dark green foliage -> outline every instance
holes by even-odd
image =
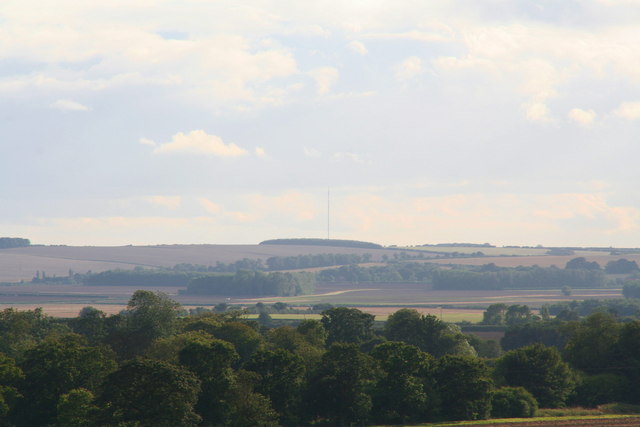
[[[250,359],[255,352],[263,348],[264,344],[264,338],[258,333],[256,329],[245,323],[232,321],[234,322],[225,322],[212,330],[212,335],[221,340],[231,343],[234,347],[239,356],[239,364],[242,364]]]
[[[102,425],[121,425],[125,423],[142,427],[169,427],[182,426],[186,427],[198,425],[200,418],[193,410],[200,388],[200,383],[196,376],[184,368],[160,361],[140,359],[134,359],[126,363],[106,378],[99,401],[105,409]]]
[[[337,342],[362,343],[372,338],[372,328],[375,316],[353,308],[340,307],[323,311],[321,321],[324,328],[327,332],[327,344],[331,344]]]
[[[624,401],[631,403],[640,403],[640,321],[636,320],[624,324],[621,328],[617,345],[617,356],[616,371],[629,380],[630,389]]]
[[[13,357],[17,357],[26,349],[38,343],[51,334],[58,333],[64,333],[69,331],[67,327],[54,321],[43,313],[41,308],[37,308],[33,310],[20,311],[13,308],[8,308],[0,311],[0,352]]]
[[[254,390],[270,399],[272,407],[278,414],[282,425],[289,426],[298,426],[300,421],[298,416],[301,402],[301,395],[305,372],[303,359],[287,350],[279,349],[274,351],[266,350],[256,352],[243,368],[258,374]]]
[[[5,237],[0,237],[0,249],[14,248],[23,247],[27,247],[31,244],[29,239]]]
[[[202,277],[193,279],[183,293],[191,295],[243,295],[262,296],[266,295],[285,296],[292,296],[310,293],[315,289],[315,276],[307,272],[285,273],[265,273],[258,271],[249,271],[243,270],[231,275],[221,275]]]
[[[138,290],[132,296],[127,306],[127,310],[118,317],[112,316],[106,324],[108,332],[107,340],[118,352],[122,358],[129,358],[143,353],[153,340],[171,335],[177,331],[177,316],[181,309],[180,305],[163,293],[143,290]]]
[[[563,349],[568,339],[568,331],[560,323],[554,322],[533,322],[524,324],[509,326],[501,340],[501,348],[507,351],[537,343],[541,343],[545,345],[554,347],[559,350]]]
[[[483,361],[474,357],[454,355],[446,355],[437,361],[435,371],[436,389],[440,403],[441,416],[448,420],[475,420],[488,418],[491,407],[491,391],[493,384],[489,374],[489,369]]]
[[[523,387],[533,394],[541,407],[548,408],[562,407],[575,387],[574,376],[568,364],[562,361],[560,354],[554,347],[547,347],[541,344],[533,344],[533,345],[509,351],[502,356],[496,367],[496,374],[499,384],[515,387],[519,386]]]
[[[11,424],[8,422],[10,412],[18,400],[22,396],[18,390],[18,387],[24,378],[23,370],[16,366],[15,360],[1,353],[0,354],[0,426],[7,426]]]
[[[201,383],[201,388],[195,408],[205,425],[222,424],[229,420],[232,407],[230,400],[232,390],[235,385],[235,377],[232,366],[238,361],[239,357],[232,344],[222,340],[211,338],[207,339],[197,339],[188,343],[179,353],[179,363],[197,375]]]
[[[605,267],[605,272],[609,274],[628,274],[639,271],[638,264],[634,261],[630,261],[624,258],[622,258],[617,260],[608,262]]]
[[[353,248],[361,248],[382,249],[383,247],[378,244],[366,242],[350,240],[330,239],[302,238],[294,238],[292,239],[275,239],[263,241],[258,244],[263,245],[295,245],[318,246],[348,247]]]
[[[52,423],[56,417],[58,401],[60,396],[74,389],[83,388],[93,391],[97,389],[105,377],[116,368],[116,364],[111,353],[100,348],[84,346],[80,337],[76,335],[69,335],[58,338],[46,340],[26,352],[18,365],[26,376],[19,388],[20,393],[25,397],[17,403],[14,412],[14,418],[19,425],[40,426]]]
[[[631,385],[629,379],[621,375],[610,373],[588,375],[583,377],[576,387],[575,394],[572,399],[571,403],[577,405],[587,407],[595,407],[602,404],[614,402],[625,402],[631,396],[630,389]]]
[[[613,316],[603,313],[594,313],[586,319],[582,321],[569,340],[565,349],[565,358],[576,368],[591,374],[602,373],[610,368],[611,362],[614,358],[616,345],[620,336],[621,324],[617,322]]]
[[[370,392],[374,383],[375,377],[374,362],[369,356],[360,352],[356,344],[348,343],[334,343],[324,355],[317,371],[310,381],[310,389],[306,400],[309,404],[308,415],[318,421],[337,426],[344,426],[356,423],[364,423],[369,419],[372,403]]]
[[[94,402],[94,394],[90,391],[83,388],[77,388],[61,396],[57,405],[57,413],[56,426],[65,427],[89,427],[97,425],[99,414],[99,409]]]
[[[71,319],[69,323],[74,332],[84,336],[90,344],[94,345],[104,341],[107,335],[106,318],[106,314],[100,310],[93,307],[84,307],[76,318]]]
[[[259,375],[254,372],[240,370],[237,374],[237,380],[232,390],[231,397],[232,405],[229,420],[225,425],[229,427],[279,427],[277,412],[272,408],[269,399],[265,396],[254,391],[255,388],[259,381]],[[215,425],[222,425],[219,420]]]
[[[491,400],[491,418],[525,418],[534,417],[538,408],[538,404],[534,396],[522,387],[501,387],[493,392]]]
[[[385,325],[384,334],[389,341],[401,341],[413,345],[426,352],[438,357],[448,354],[457,354],[476,355],[466,338],[455,325],[446,324],[433,315],[422,315],[414,309],[401,309],[390,315]]]
[[[401,423],[416,422],[426,418],[433,411],[434,397],[426,392],[425,388],[431,391],[432,387],[431,380],[433,365],[435,361],[432,356],[427,353],[420,351],[417,347],[399,342],[386,342],[375,347],[370,353],[371,357],[378,363],[379,373],[379,378],[373,391],[373,414],[376,421],[382,423]]]

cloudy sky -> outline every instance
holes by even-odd
[[[403,245],[445,242],[488,242],[499,245],[640,246],[640,0],[315,0],[1,0],[0,5],[0,235],[30,238],[34,244],[105,245],[172,243],[252,243],[278,237],[327,237],[327,188],[331,187],[331,237]]]

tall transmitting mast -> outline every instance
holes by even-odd
[[[327,240],[331,239],[330,238],[330,187],[328,187],[327,196]]]

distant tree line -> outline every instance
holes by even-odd
[[[0,249],[2,249],[24,247],[30,246],[30,240],[28,239],[22,238],[0,237]]]
[[[390,262],[384,265],[365,267],[354,265],[343,266],[333,269],[327,269],[317,272],[318,282],[342,282],[365,283],[383,283],[388,282],[392,283],[403,282],[426,283],[430,282],[432,275],[439,267],[435,264],[410,262]]]
[[[204,274],[199,272],[146,269],[139,268],[132,270],[110,270],[99,273],[92,274],[88,274],[83,277],[83,284],[90,286],[121,286],[144,287],[156,286],[159,287],[169,286],[176,287],[186,287],[194,278],[202,276]]]
[[[186,289],[180,292],[189,295],[242,295],[265,296],[271,295],[278,296],[292,296],[312,293],[316,285],[315,275],[307,272],[285,273],[276,272],[268,273],[257,271],[248,271],[242,270],[232,274],[214,275],[195,278],[189,282]]]
[[[436,270],[433,274],[433,288],[444,290],[491,290],[514,289],[537,289],[554,288],[558,289],[564,286],[574,287],[595,288],[605,287],[605,275],[600,270],[577,269],[561,269],[553,266],[546,268],[534,266],[532,267],[502,268],[491,268],[487,271],[466,269]]]
[[[295,238],[291,239],[278,239],[266,240],[260,243],[260,245],[294,245],[317,246],[349,247],[350,248],[359,248],[382,249],[383,246],[375,243],[352,240],[330,239],[304,238]]]

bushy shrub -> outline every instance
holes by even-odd
[[[491,402],[492,404],[491,416],[494,418],[526,418],[535,416],[538,408],[538,402],[532,394],[522,387],[501,387],[493,393]]]

